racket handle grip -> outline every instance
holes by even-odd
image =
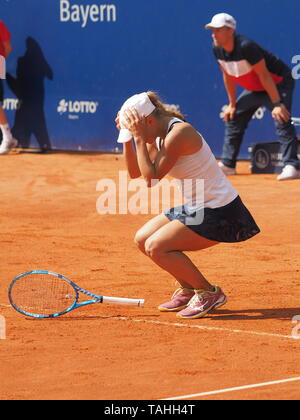
[[[139,306],[143,307],[144,305],[145,300],[143,299],[133,299],[125,298],[113,297],[109,297],[103,296],[103,303],[108,304],[116,304],[132,306]]]

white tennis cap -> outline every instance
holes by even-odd
[[[117,142],[120,143],[124,143],[129,142],[132,138],[132,134],[129,130],[125,128],[124,119],[124,112],[131,108],[135,108],[138,113],[140,117],[144,115],[146,117],[150,115],[154,111],[156,107],[154,106],[146,92],[137,94],[129,98],[123,105],[120,111],[119,118],[121,128]]]
[[[226,26],[235,30],[237,26],[237,23],[235,19],[230,15],[226,13],[221,13],[217,14],[213,17],[211,22],[205,26],[205,29],[217,28],[221,28],[225,26]]]

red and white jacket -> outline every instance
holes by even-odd
[[[215,45],[213,49],[216,58],[219,64],[224,71],[240,85],[245,89],[251,91],[263,91],[265,90],[260,81],[258,76],[254,71],[252,66],[264,59],[267,67],[275,83],[279,84],[287,75],[291,75],[291,71],[285,63],[277,57],[262,48],[257,44],[245,36],[235,34],[234,50],[232,52],[228,52],[221,47]]]

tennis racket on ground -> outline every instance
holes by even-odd
[[[116,304],[135,306],[144,306],[144,299],[131,299],[115,297],[109,297],[93,294],[83,289],[62,275],[50,271],[42,270],[35,270],[21,274],[14,279],[10,285],[8,294],[10,302],[13,308],[22,314],[28,316],[35,318],[54,318],[68,313],[73,310],[87,305],[99,303]],[[80,296],[83,294],[91,299],[79,302]]]

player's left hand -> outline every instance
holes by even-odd
[[[273,118],[278,122],[282,124],[289,121],[291,117],[291,115],[290,113],[284,104],[283,103],[273,108],[272,115]]]

